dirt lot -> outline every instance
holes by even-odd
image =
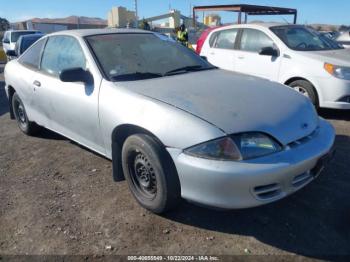
[[[134,200],[128,190],[126,182],[113,183],[111,173],[111,162],[52,132],[45,131],[38,137],[29,137],[22,134],[17,127],[15,122],[10,120],[3,85],[3,78],[0,78],[0,255],[29,254],[122,254],[127,255],[142,254],[213,254],[218,255],[231,254],[274,254],[279,255],[294,254],[310,258],[323,258],[334,255],[350,255],[350,112],[328,111],[321,112],[322,116],[330,120],[336,128],[337,134],[336,143],[337,153],[335,159],[316,181],[294,195],[276,203],[253,209],[223,212],[204,209],[185,202],[179,209],[164,216],[157,216],[142,209]]]

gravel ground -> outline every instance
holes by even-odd
[[[34,254],[39,255],[103,255],[114,254],[131,255],[170,254],[261,255],[265,254],[284,255],[294,254],[306,258],[324,258],[335,255],[350,255],[350,172],[349,168],[350,156],[350,112],[324,111],[320,113],[335,126],[337,134],[336,143],[337,154],[334,160],[325,170],[318,179],[302,190],[282,201],[258,208],[232,211],[214,211],[195,206],[185,202],[176,210],[164,216],[155,215],[144,210],[135,201],[129,192],[126,182],[113,183],[111,172],[111,162],[81,147],[65,138],[48,131],[43,132],[39,137],[28,137],[20,132],[15,122],[9,119],[8,107],[1,74],[0,81],[0,255]]]

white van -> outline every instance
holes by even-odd
[[[10,50],[15,50],[15,46],[17,41],[21,35],[25,35],[39,33],[39,31],[27,30],[12,30],[10,31],[6,31],[4,34],[2,41],[3,48],[5,53]]]
[[[343,109],[350,109],[350,50],[344,48],[338,43],[319,34],[313,30],[301,25],[289,25],[263,23],[259,24],[247,24],[227,26],[214,29],[207,35],[205,40],[201,39],[197,44],[197,52],[215,66],[225,69],[261,77],[287,85],[310,98],[316,107]]]

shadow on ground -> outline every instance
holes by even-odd
[[[281,201],[268,205],[251,209],[231,211],[215,211],[195,206],[186,202],[176,211],[166,215],[166,218],[188,225],[228,234],[251,236],[264,243],[286,251],[314,258],[325,258],[335,255],[350,255],[350,229],[349,225],[350,217],[350,173],[347,167],[350,159],[350,136],[337,136],[336,141],[337,153],[334,160],[316,180],[297,193]]]
[[[0,81],[0,116],[1,116],[9,112],[9,109],[8,102],[4,87],[5,86],[5,82],[4,81]],[[2,70],[1,66],[0,69],[1,70]]]
[[[345,110],[327,109],[320,109],[318,113],[319,113],[320,116],[326,119],[333,120],[339,120],[350,121],[350,110]]]

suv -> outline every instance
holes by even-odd
[[[214,65],[226,70],[235,71],[261,77],[287,85],[311,99],[316,107],[343,109],[350,109],[350,52],[334,41],[323,36],[310,28],[300,25],[289,25],[262,23],[260,24],[252,24],[236,25],[221,27],[211,31],[202,43],[197,44],[198,53]]]
[[[6,31],[4,35],[2,40],[3,48],[5,53],[10,50],[13,51],[15,50],[15,46],[17,41],[21,35],[25,35],[32,34],[40,33],[39,31],[31,30],[12,30],[10,31]]]

